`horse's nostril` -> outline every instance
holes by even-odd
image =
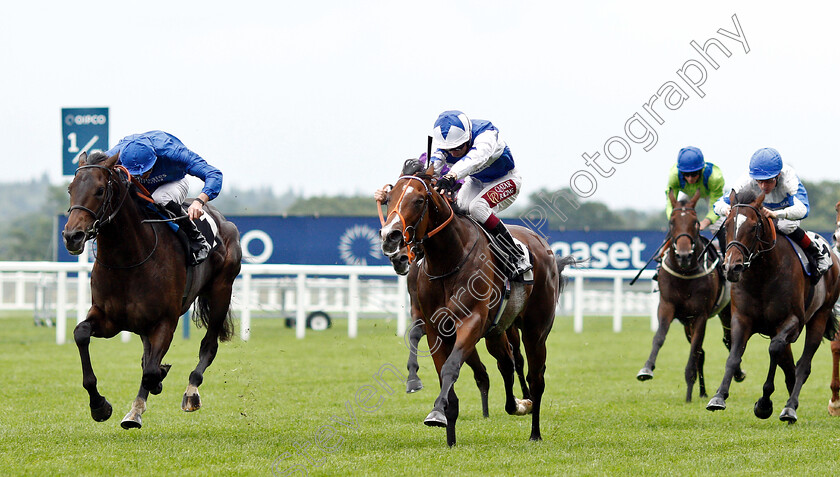
[[[407,255],[401,255],[399,258],[399,262],[404,263],[408,262],[409,260],[409,259]]]
[[[386,237],[389,242],[395,242],[400,240],[401,238],[401,232],[398,230],[392,230],[392,231],[388,233]]]

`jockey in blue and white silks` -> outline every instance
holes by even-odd
[[[522,250],[515,246],[509,231],[496,214],[507,208],[515,201],[521,189],[521,178],[516,169],[510,150],[494,125],[486,120],[471,120],[461,111],[454,110],[441,113],[435,122],[432,133],[434,148],[431,159],[435,169],[435,174],[439,176],[436,186],[440,191],[450,191],[459,180],[464,181],[456,195],[456,206],[470,215],[497,239],[511,255],[511,279],[520,276],[531,268]],[[440,176],[445,166],[450,166],[449,171]]]
[[[203,213],[203,206],[209,201],[217,197],[221,189],[223,176],[220,170],[207,163],[202,157],[187,148],[177,137],[160,130],[155,130],[126,136],[107,152],[109,156],[120,153],[119,161],[137,181],[149,190],[154,201],[163,205],[176,216],[184,215],[184,211],[181,204],[186,198],[189,189],[188,174],[204,181],[203,189],[188,207],[186,214],[190,220],[178,222],[190,238],[193,255],[193,264],[201,263],[207,256],[211,247],[192,221],[199,218]]]
[[[808,195],[796,172],[790,165],[784,164],[778,151],[772,148],[762,148],[755,152],[750,161],[748,175],[741,177],[732,189],[737,193],[755,187],[764,191],[763,214],[776,222],[777,230],[799,243],[802,248],[817,266],[817,273],[821,275],[831,267],[832,262],[828,250],[820,250],[800,226],[801,220],[808,216],[810,209]],[[731,207],[729,194],[725,194],[714,205],[715,213],[721,216],[728,216]]]

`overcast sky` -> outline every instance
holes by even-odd
[[[379,185],[395,180],[403,159],[421,154],[435,119],[442,110],[461,109],[471,118],[492,120],[508,143],[523,178],[523,198],[540,188],[565,188],[581,169],[597,179],[591,198],[608,204],[646,209],[663,207],[665,177],[681,146],[700,146],[708,160],[721,166],[729,185],[745,171],[750,156],[758,147],[776,147],[806,180],[840,180],[836,154],[840,109],[840,42],[837,35],[838,3],[825,1],[820,8],[804,2],[509,2],[452,0],[415,2],[375,1],[274,1],[14,2],[4,5],[0,23],[0,106],[0,133],[5,149],[2,182],[39,178],[46,173],[55,183],[61,182],[61,107],[109,107],[111,146],[123,136],[152,129],[165,129],[224,172],[225,187],[272,186],[277,193],[291,189],[306,195],[372,193]],[[656,133],[656,141],[632,142],[624,126],[637,112]],[[651,107],[660,117],[660,125],[643,106],[671,81],[688,96],[671,95],[673,111],[665,106],[666,89]],[[716,70],[689,44],[692,40],[702,45],[714,37],[732,54],[728,58],[713,45],[709,50]],[[707,71],[701,96],[680,77],[678,69],[696,80],[701,74],[692,59]],[[732,15],[737,15],[745,43],[718,33],[719,28],[737,34]],[[582,154],[596,154],[605,177],[583,161]],[[610,141],[618,163],[605,157],[604,147]],[[631,146],[629,158],[622,158],[621,140]],[[630,129],[641,136],[640,121]]]

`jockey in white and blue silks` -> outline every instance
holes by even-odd
[[[822,250],[810,238],[800,226],[801,220],[808,216],[810,208],[807,192],[792,167],[783,163],[780,153],[772,148],[762,148],[754,153],[749,163],[749,174],[739,179],[733,188],[737,194],[750,188],[759,187],[765,194],[762,211],[765,216],[775,221],[777,230],[798,243],[817,267],[817,272],[820,276],[831,267],[832,263],[828,249]],[[714,204],[715,213],[721,216],[728,216],[731,206],[728,193]]]
[[[515,246],[509,231],[496,214],[510,206],[516,199],[521,189],[521,178],[516,169],[510,150],[494,125],[486,120],[470,120],[463,112],[454,110],[441,113],[435,122],[432,133],[435,148],[431,158],[436,175],[440,175],[444,167],[448,165],[451,169],[437,180],[436,187],[439,191],[450,191],[459,180],[464,181],[456,195],[456,205],[485,227],[511,254],[512,279],[528,271],[531,267],[520,248]]]
[[[204,204],[217,197],[221,189],[223,176],[220,170],[207,163],[202,157],[190,150],[176,137],[163,131],[156,130],[127,136],[106,152],[109,156],[120,153],[119,161],[137,181],[149,190],[154,201],[163,205],[177,217],[185,214],[181,204],[186,198],[189,189],[188,174],[204,181],[203,189],[188,207],[186,214],[189,220],[178,222],[190,238],[193,264],[201,263],[207,256],[211,247],[192,221],[202,216]]]

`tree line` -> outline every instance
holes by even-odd
[[[25,182],[0,184],[0,261],[55,260],[54,251],[59,247],[56,217],[69,208],[68,184],[52,185],[45,174],[41,179]],[[340,216],[377,216],[376,205],[371,195],[303,197],[290,190],[283,193],[276,193],[269,187],[249,189],[229,188],[212,203],[226,215]],[[567,207],[560,211],[544,208],[551,228],[565,230],[667,230],[667,220],[664,212],[665,196],[663,191],[662,210],[612,209],[598,200],[576,200],[578,207]],[[820,231],[833,231],[836,225],[835,205],[840,196],[840,181],[803,182],[809,194],[810,213],[803,223],[804,229]],[[541,189],[524,198],[520,197],[515,205],[503,213],[503,217],[518,217],[524,214],[535,204],[541,204],[544,198],[564,194],[568,197],[574,197],[569,189]],[[698,217],[706,214],[705,201],[698,204]]]

